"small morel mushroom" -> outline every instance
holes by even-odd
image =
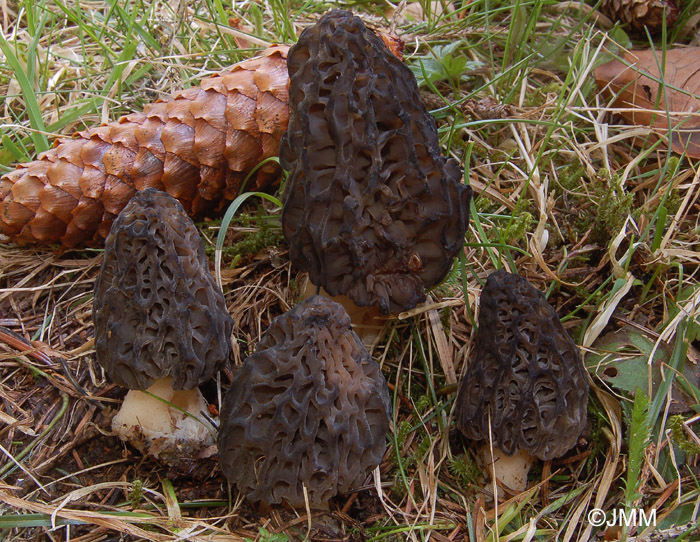
[[[280,163],[291,172],[284,192],[283,231],[290,247],[290,259],[297,268],[310,274],[311,281],[333,296],[345,294],[360,306],[375,305],[385,314],[406,310],[425,300],[425,290],[443,280],[462,245],[468,223],[470,188],[461,183],[461,171],[455,160],[441,156],[436,123],[423,105],[414,75],[359,18],[348,12],[335,10],[325,15],[313,26],[305,30],[288,54],[290,121],[280,147]]]
[[[104,259],[96,284],[93,313],[97,360],[111,381],[132,390],[144,389],[196,415],[207,407],[197,386],[211,378],[229,359],[232,321],[226,310],[224,299],[209,270],[203,243],[194,225],[180,203],[165,193],[152,188],[137,194],[126,206],[114,222],[107,238]],[[140,391],[129,391],[121,411],[113,418],[113,429],[124,439],[130,440],[135,446],[168,462],[177,462],[180,455],[194,455],[213,443],[212,429]]]
[[[274,320],[252,354],[237,373],[223,401],[218,445],[224,475],[252,501],[273,504],[285,503],[295,508],[304,507],[304,486],[307,490],[310,506],[317,508],[327,507],[329,498],[360,486],[379,463],[386,447],[385,436],[389,426],[390,402],[385,380],[377,363],[373,361],[358,336],[352,331],[349,318],[342,306],[322,296],[313,296]]]
[[[461,383],[456,401],[457,424],[463,434],[474,440],[487,440],[492,435],[494,445],[510,457],[521,449],[543,460],[560,457],[575,445],[586,423],[588,392],[588,380],[578,349],[563,327],[556,313],[542,293],[520,276],[500,270],[490,275],[481,293],[479,323],[473,356]]]

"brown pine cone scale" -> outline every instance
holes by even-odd
[[[0,231],[21,244],[61,243],[63,247],[98,244],[108,235],[113,220],[136,192],[151,187],[163,190],[180,201],[190,216],[196,218],[219,210],[237,196],[246,177],[262,160],[277,155],[280,140],[288,125],[288,77],[286,65],[287,46],[277,45],[267,49],[261,55],[233,66],[231,70],[204,79],[199,86],[178,92],[169,99],[148,105],[140,112],[127,115],[115,122],[78,133],[75,138],[62,140],[35,161],[23,164],[0,179]],[[276,164],[266,164],[249,179],[246,189],[263,189],[278,179],[280,170]]]
[[[651,34],[657,34],[661,32],[664,24],[664,9],[666,12],[665,23],[668,28],[675,23],[680,13],[681,0],[603,0],[600,8],[602,12],[613,20],[613,22],[619,21],[623,24],[627,25],[637,32],[643,34],[646,27]]]

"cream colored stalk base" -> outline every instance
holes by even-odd
[[[181,458],[206,457],[214,453],[214,429],[199,413],[207,410],[207,403],[198,389],[177,391],[172,390],[172,379],[169,377],[158,380],[146,391],[186,411],[198,419],[193,418],[142,391],[132,390],[127,393],[121,409],[112,420],[112,429],[121,439],[129,442],[145,454],[154,456],[171,465],[177,464]]]
[[[491,456],[489,444],[484,444],[481,449],[482,458],[489,478],[493,477],[495,470],[495,478],[513,494],[518,494],[525,490],[527,486],[527,478],[529,471],[537,459],[530,455],[527,451],[521,450],[511,456],[506,455],[500,450],[496,448],[493,449],[493,460]],[[499,497],[503,496],[499,487]]]

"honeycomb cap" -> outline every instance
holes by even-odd
[[[501,269],[490,275],[481,293],[479,323],[473,355],[459,389],[456,405],[458,427],[466,437],[476,440],[488,440],[490,419],[494,444],[510,456],[522,449],[543,460],[560,457],[575,445],[586,423],[589,383],[578,348],[564,329],[555,311],[543,295],[524,278]]]
[[[117,217],[107,238],[102,266],[96,283],[93,310],[97,359],[111,381],[131,389],[147,389],[159,378],[172,376],[174,389],[192,389],[207,380],[229,360],[232,320],[227,312],[223,296],[210,273],[203,243],[194,224],[178,201],[164,192],[152,188],[137,193]]]
[[[283,232],[289,244],[291,261],[298,269],[309,273],[311,281],[333,295],[347,295],[359,306],[376,305],[383,314],[404,311],[425,300],[425,290],[441,281],[447,275],[454,257],[462,247],[468,223],[471,188],[461,183],[462,173],[456,161],[442,157],[435,122],[421,100],[414,75],[359,18],[349,12],[333,10],[305,31],[288,53],[290,120],[280,148],[281,165],[290,172],[283,197]]]
[[[372,360],[361,340],[351,328],[350,319],[342,306],[322,296],[313,296],[272,321],[253,353],[237,373],[223,401],[218,445],[224,474],[248,499],[273,504],[286,503],[295,508],[304,507],[303,485],[307,490],[310,503],[314,507],[324,506],[330,498],[360,486],[379,463],[386,448],[385,435],[389,427],[390,403],[387,385],[378,364]]]

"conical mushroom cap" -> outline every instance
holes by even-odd
[[[174,389],[192,389],[208,379],[229,360],[232,320],[227,312],[223,296],[210,273],[202,239],[180,203],[166,193],[153,189],[148,189],[137,194],[127,205],[114,222],[106,242],[103,263],[96,283],[93,311],[97,360],[105,370],[110,380],[124,387],[143,390],[151,386],[156,379],[172,376]]]
[[[372,360],[361,340],[351,328],[350,319],[342,306],[322,296],[313,296],[274,320],[252,354],[237,373],[223,401],[218,443],[223,473],[251,500],[270,504],[285,502],[293,507],[303,507],[305,502],[303,488],[307,489],[311,507],[324,507],[331,497],[361,486],[369,474],[380,462],[386,447],[385,435],[389,427],[390,403],[387,385],[378,364]]]
[[[495,445],[509,456],[522,449],[544,460],[560,457],[575,445],[586,423],[589,383],[578,348],[564,329],[556,313],[543,294],[522,277],[500,270],[489,276],[480,298],[479,327],[477,331],[475,347],[456,400],[457,425],[465,436],[475,440],[487,440],[491,433]]]
[[[404,311],[425,300],[425,290],[441,281],[449,271],[453,258],[461,250],[468,224],[471,189],[461,183],[462,173],[456,161],[442,157],[435,121],[422,102],[413,73],[352,13],[334,10],[325,15],[315,25],[305,30],[288,53],[290,121],[280,147],[280,162],[290,173],[284,192],[283,231],[289,243],[291,261],[298,269],[308,272],[313,283],[324,288],[332,296],[347,295],[359,306],[375,305],[384,314]]]

